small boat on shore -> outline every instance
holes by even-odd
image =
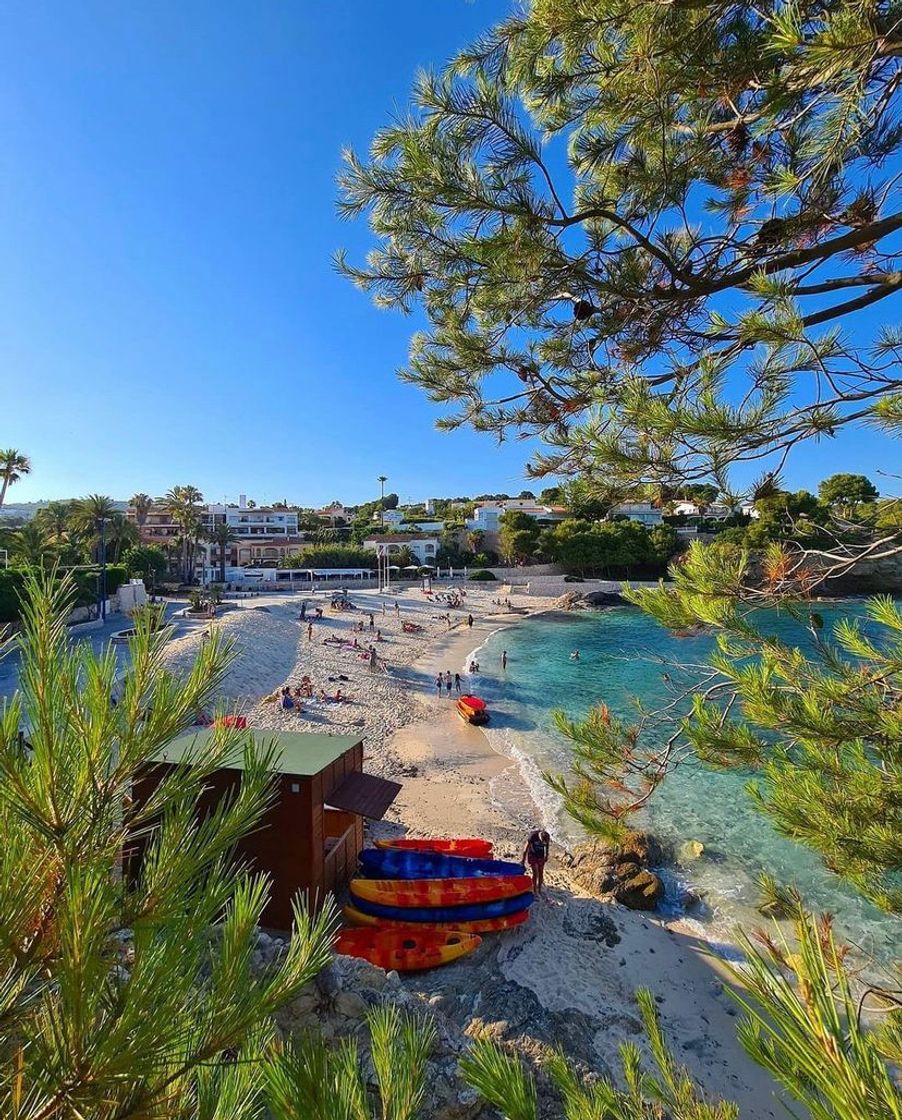
[[[483,699],[470,695],[464,695],[458,698],[456,705],[458,714],[469,723],[479,725],[487,723],[489,719],[486,703]]]
[[[363,877],[371,879],[404,879],[408,880],[457,878],[466,879],[490,876],[516,876],[524,874],[521,864],[508,861],[470,858],[433,852],[390,849],[363,849],[358,855]]]
[[[384,849],[434,852],[475,858],[492,858],[493,846],[491,841],[474,838],[400,838],[389,840],[374,840],[375,848]]]
[[[481,938],[477,935],[456,930],[363,927],[339,930],[334,947],[339,954],[362,958],[385,970],[410,971],[427,969],[449,963],[466,955],[479,946]]]
[[[505,876],[491,876],[476,878],[421,879],[377,879],[355,878],[350,881],[350,892],[355,901],[363,900],[398,907],[442,907],[489,902],[522,895],[532,889],[531,879],[524,874]]]
[[[502,918],[528,910],[535,900],[531,890],[521,895],[487,902],[448,906],[402,907],[373,902],[352,896],[354,909],[373,918],[415,922],[427,926],[432,925],[451,924],[459,931],[462,927],[458,923]]]
[[[342,908],[345,920],[355,926],[378,926],[382,928],[426,928],[445,931],[454,930],[477,934],[500,932],[517,927],[528,920],[529,910],[523,909],[507,915],[491,918],[424,923],[407,919],[379,917],[365,913],[351,903]]]

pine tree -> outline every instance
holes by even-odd
[[[417,78],[408,115],[376,134],[367,159],[348,151],[340,181],[340,213],[368,217],[376,244],[362,267],[339,255],[339,266],[382,307],[424,310],[428,328],[414,337],[404,378],[454,410],[442,423],[508,435],[513,427],[551,444],[533,463],[534,472],[582,473],[608,484],[712,482],[727,491],[729,464],[783,455],[804,440],[829,438],[845,424],[874,423],[895,430],[902,422],[899,331],[882,326],[902,285],[897,234],[902,225],[897,186],[899,69],[902,44],[896,9],[888,0],[785,4],[611,3],[606,0],[532,0],[525,10],[489,32],[439,74],[424,72]],[[859,313],[880,303],[882,315],[866,320]],[[855,322],[857,341],[841,331]]]
[[[329,961],[333,910],[329,905],[315,919],[298,904],[293,935],[282,961],[262,974],[251,971],[258,922],[267,897],[267,880],[234,863],[234,842],[257,824],[271,800],[272,754],[259,755],[239,732],[226,731],[166,778],[144,805],[132,800],[133,783],[160,748],[189,726],[220,683],[233,655],[215,634],[205,645],[186,680],[178,681],[161,667],[164,638],[150,613],[136,619],[129,674],[119,683],[114,653],[94,654],[87,643],[69,647],[64,621],[72,598],[72,586],[47,574],[28,577],[18,649],[20,690],[0,710],[0,1108],[12,1120],[149,1120],[155,1118],[251,1120],[245,1105],[259,1094],[262,1058],[272,1035],[271,1016]],[[195,817],[196,802],[211,773],[243,752],[244,770],[239,794],[201,821]],[[147,844],[142,870],[135,878],[123,871],[123,857],[138,838]]]

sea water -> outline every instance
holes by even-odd
[[[558,708],[572,718],[580,718],[602,701],[615,715],[634,722],[637,697],[649,710],[672,701],[680,683],[703,670],[714,643],[710,635],[676,637],[636,608],[625,607],[585,613],[543,615],[492,635],[475,654],[481,670],[467,685],[487,700],[492,716],[487,732],[493,748],[517,761],[543,820],[528,820],[532,807],[520,806],[523,827],[544,824],[557,842],[569,848],[584,838],[542,777],[543,771],[568,772],[570,756],[568,744],[554,726],[552,712]],[[760,926],[764,920],[757,912],[757,874],[766,870],[781,884],[797,886],[811,911],[833,913],[837,932],[880,967],[898,958],[902,939],[902,920],[883,913],[826,869],[815,852],[778,834],[753,804],[747,789],[750,773],[707,769],[691,756],[668,775],[636,822],[677,847],[684,840],[700,841],[706,848],[702,859],[664,870],[669,909],[680,911],[687,887],[703,899],[688,912],[708,941],[728,953],[736,926]],[[767,627],[804,648],[813,641],[796,619],[770,616]],[[818,607],[828,627],[840,608]],[[860,604],[843,604],[842,613],[862,613]],[[502,652],[507,651],[507,668],[502,670]],[[495,794],[505,801],[505,791],[500,787]]]

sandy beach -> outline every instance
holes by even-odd
[[[351,592],[357,612],[331,613],[326,596],[315,599],[325,612],[308,639],[307,622],[299,622],[300,595],[254,599],[223,613],[212,625],[235,642],[238,657],[222,686],[219,702],[247,716],[249,726],[302,730],[361,730],[365,743],[365,770],[401,781],[404,787],[384,821],[368,825],[369,838],[399,834],[484,836],[493,840],[498,857],[519,860],[527,830],[542,823],[516,763],[494,752],[482,731],[461,722],[447,696],[436,696],[435,674],[461,672],[470,652],[501,626],[517,624],[525,615],[507,613],[494,602],[502,590],[498,586],[468,593],[464,610],[451,612],[452,629],[443,617],[447,606],[428,602],[419,590],[395,596],[383,600],[374,592]],[[673,1053],[707,1091],[738,1102],[744,1120],[769,1120],[783,1114],[775,1084],[745,1056],[735,1037],[736,1009],[723,989],[723,974],[694,929],[682,923],[601,901],[580,890],[566,873],[566,853],[558,852],[548,867],[546,896],[533,907],[528,923],[500,937],[486,937],[476,954],[441,970],[405,976],[402,983],[470,1033],[483,1029],[536,1061],[560,1044],[582,1069],[619,1076],[618,1045],[629,1040],[645,1048],[633,993],[642,986],[653,991]],[[340,687],[350,703],[307,703],[301,713],[263,699],[285,685],[295,688],[307,673],[317,694]],[[174,670],[185,669],[201,645],[204,625],[170,643],[167,660]],[[376,647],[389,672],[373,671],[349,642],[368,648],[379,629],[384,640]],[[550,600],[512,596],[512,605],[534,613],[552,607]],[[463,676],[463,688],[478,691],[478,680]],[[404,621],[423,627],[417,634],[404,633]],[[364,633],[353,629],[363,619]]]

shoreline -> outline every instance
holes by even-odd
[[[664,914],[634,911],[594,898],[572,880],[554,848],[546,876],[547,894],[532,907],[529,922],[499,939],[486,939],[475,955],[438,973],[404,977],[404,987],[438,1005],[467,1031],[485,1028],[529,1057],[561,1043],[572,1060],[621,1081],[617,1047],[628,1040],[647,1053],[633,993],[642,986],[653,990],[664,1030],[675,1056],[709,1092],[738,1102],[744,1120],[771,1120],[781,1114],[777,1085],[745,1055],[735,1037],[736,1008],[724,988],[726,972],[692,924]],[[369,839],[405,834],[479,836],[493,840],[497,858],[519,860],[527,831],[535,826],[540,813],[518,761],[497,751],[483,730],[460,721],[451,702],[433,697],[424,716],[396,730],[389,751],[399,759],[402,789],[386,820],[368,825]],[[427,676],[454,666],[453,658],[473,651],[477,635],[468,631],[431,642],[410,668]],[[509,619],[483,618],[478,634],[483,644],[491,634],[518,624],[534,614]],[[521,1018],[517,1008],[531,1008]]]

